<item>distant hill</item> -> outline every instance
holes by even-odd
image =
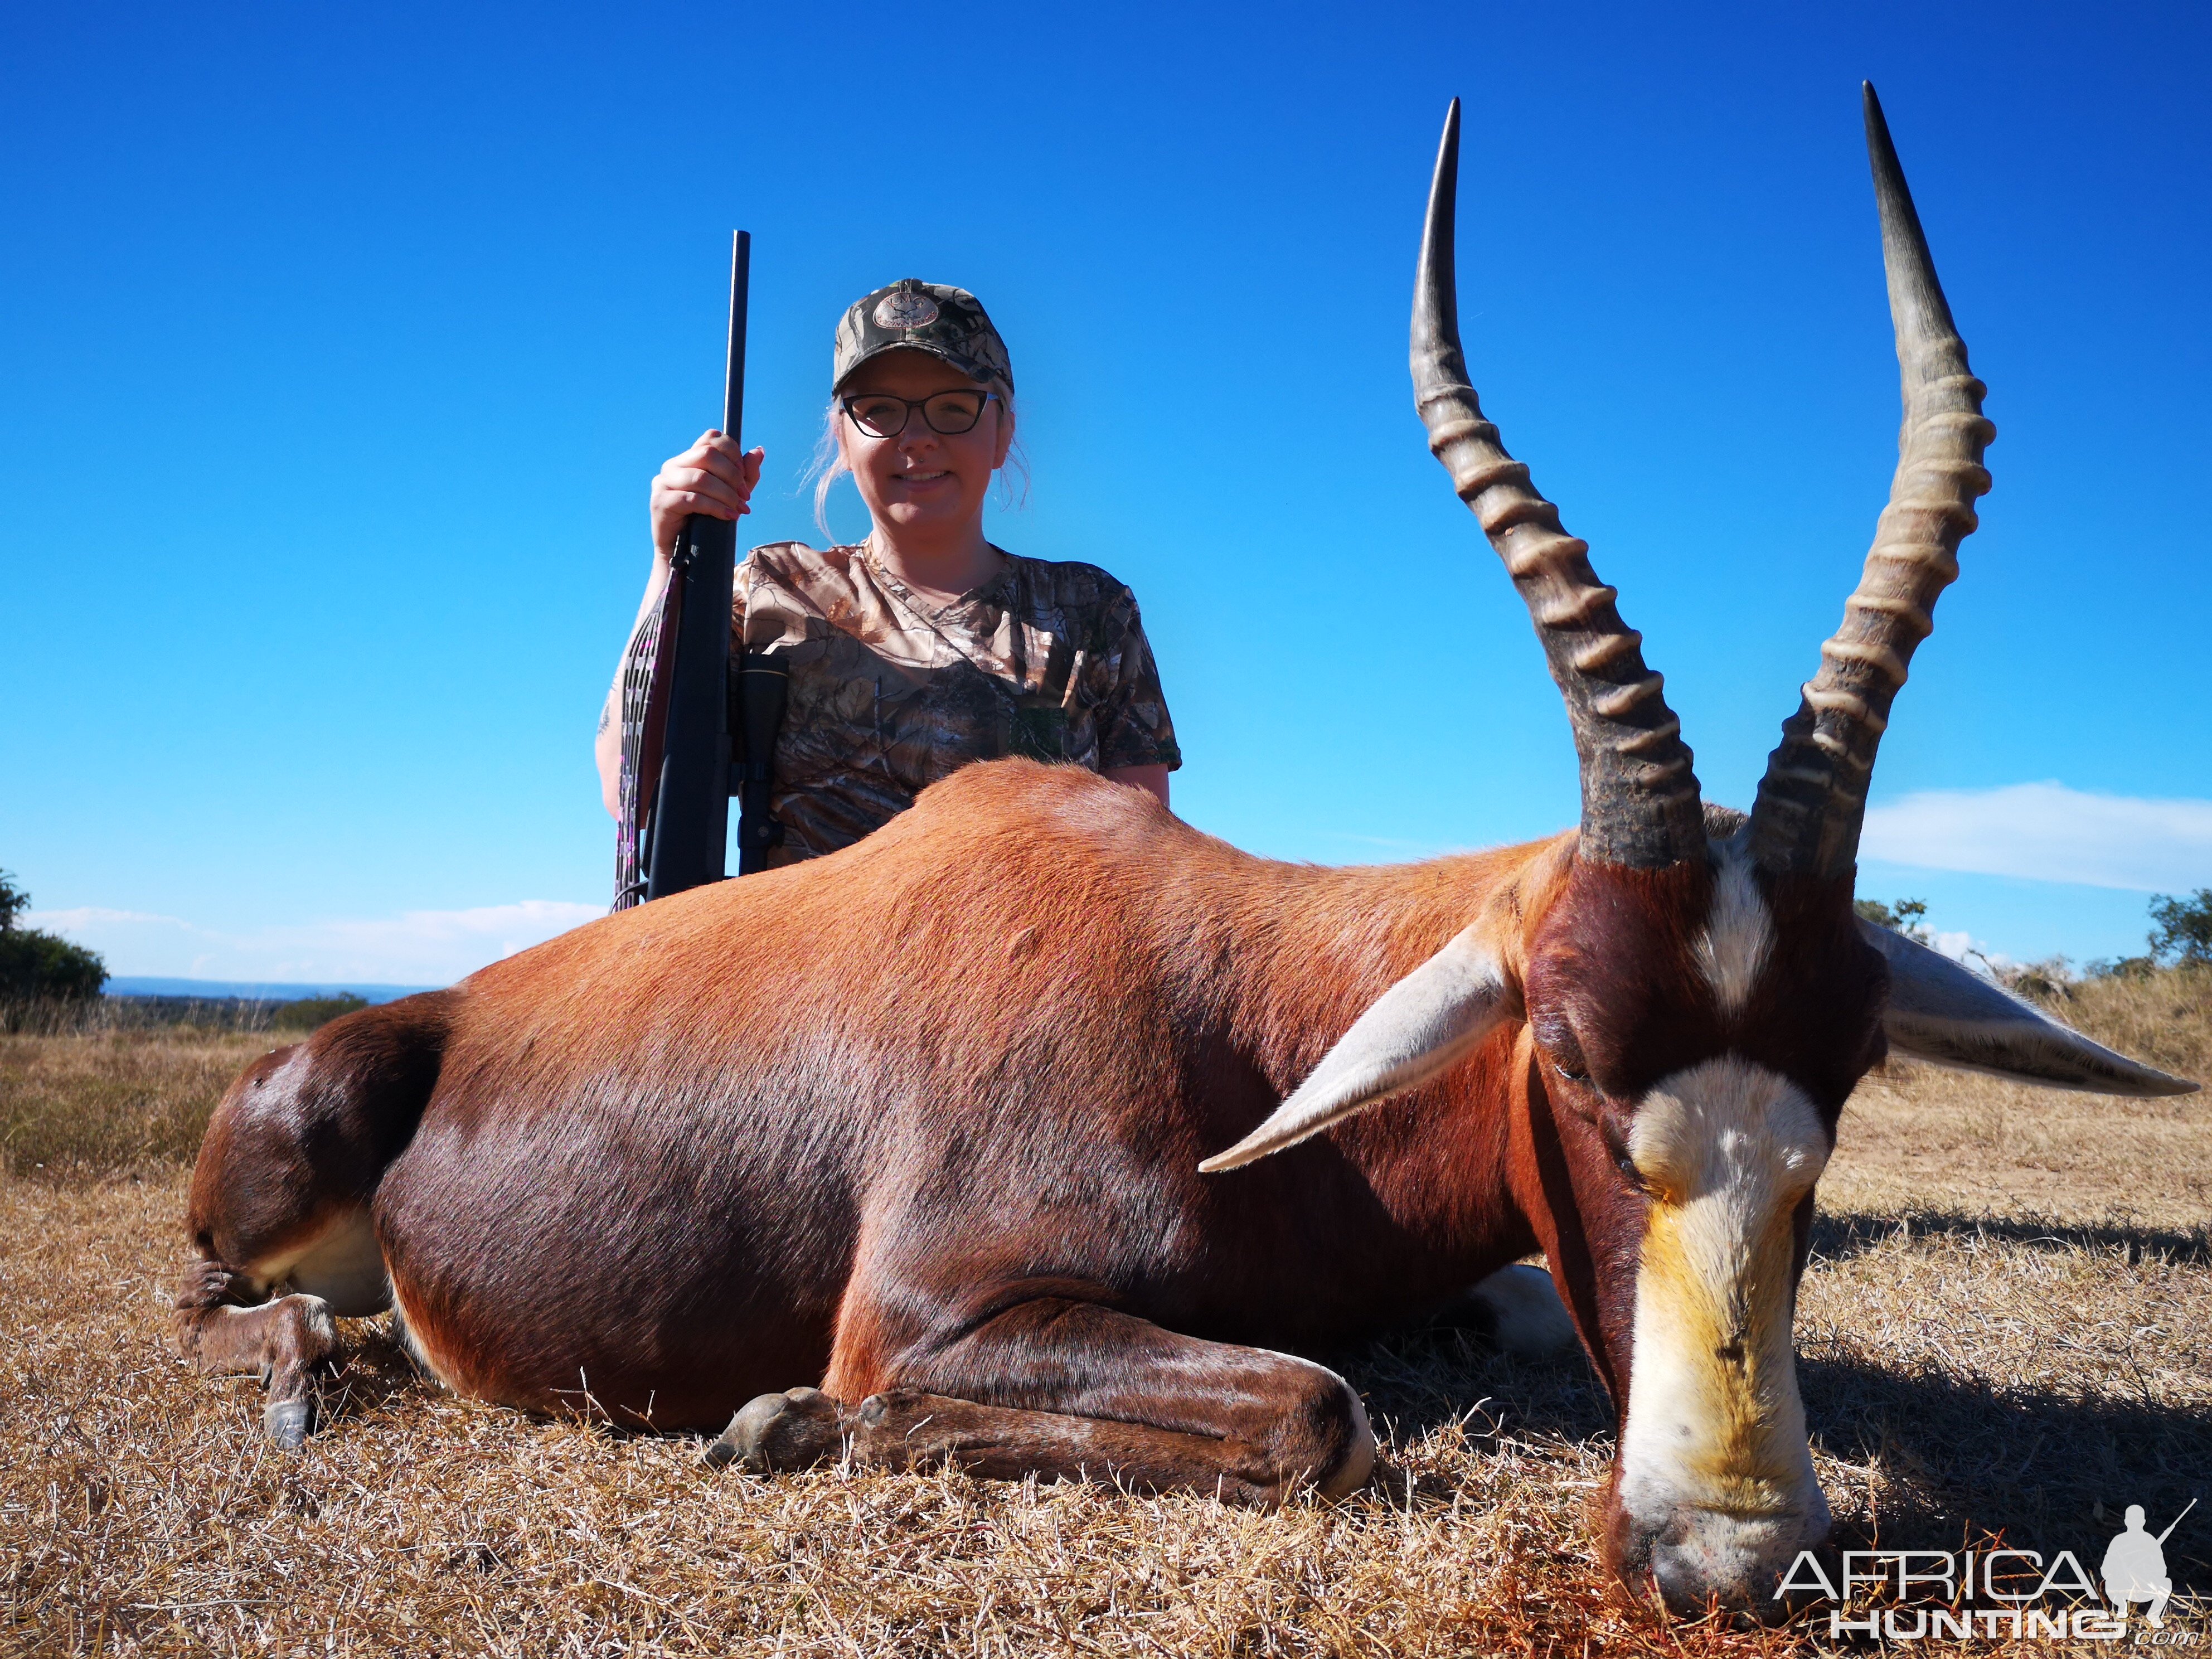
[[[439,987],[361,982],[260,982],[222,981],[169,977],[117,975],[108,978],[105,991],[109,997],[156,998],[195,998],[207,1000],[288,1001],[350,994],[376,1005]]]

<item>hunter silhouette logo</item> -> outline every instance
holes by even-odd
[[[2100,1566],[2103,1593],[2072,1551],[2062,1550],[2047,1559],[2040,1551],[2007,1547],[1962,1552],[1893,1548],[1844,1551],[1833,1579],[1811,1550],[1802,1551],[1775,1590],[1777,1602],[1796,1594],[1835,1602],[1828,1619],[1830,1636],[1860,1635],[1905,1642],[1945,1638],[2124,1641],[2134,1603],[2147,1602],[2146,1624],[2155,1635],[2137,1633],[2135,1643],[2193,1648],[2203,1639],[2201,1632],[2164,1630],[2164,1613],[2174,1589],[2162,1547],[2197,1502],[2192,1498],[2162,1533],[2148,1534],[2144,1507],[2131,1504],[2124,1512],[2125,1529],[2111,1539]],[[1869,1595],[1888,1599],[1889,1605],[1864,1605]]]
[[[2145,1531],[2145,1510],[2142,1505],[2130,1505],[2124,1512],[2125,1530],[2113,1538],[2102,1559],[2101,1575],[2108,1600],[2123,1617],[2135,1601],[2148,1601],[2147,1620],[2152,1627],[2163,1627],[2163,1613],[2172,1591],[2172,1579],[2166,1571],[2161,1546],[2197,1502],[2193,1498],[2172,1523],[2154,1537]]]

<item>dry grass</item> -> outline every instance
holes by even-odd
[[[210,1114],[223,1091],[246,1062],[278,1044],[276,1038],[175,1025],[89,1031],[81,1035],[17,1035],[0,1036],[0,1165],[11,1176],[69,1181],[173,1169],[193,1158]]]
[[[2137,1101],[2025,1088],[1989,1078],[1897,1065],[1863,1084],[1843,1121],[1838,1157],[1820,1190],[1826,1208],[1887,1215],[1931,1209],[2024,1221],[2055,1220],[2190,1237],[2201,1255],[2212,1219],[2212,1148],[2208,1148],[2206,1095]],[[2089,981],[2046,1004],[2054,1014],[2117,1049],[2178,1075],[2212,1083],[2212,972],[2172,972],[2142,979]]]
[[[451,1401],[413,1376],[372,1322],[355,1326],[335,1425],[291,1458],[264,1449],[252,1379],[196,1380],[169,1353],[161,1294],[179,1261],[180,1165],[222,1083],[270,1038],[185,1033],[0,1038],[0,1107],[11,1172],[0,1179],[0,1281],[12,1337],[0,1347],[0,1650],[42,1653],[1259,1654],[1766,1653],[1826,1646],[1824,1625],[1781,1632],[1665,1624],[1605,1584],[1584,1514],[1611,1451],[1602,1397],[1580,1360],[1534,1366],[1499,1361],[1455,1334],[1422,1334],[1340,1358],[1389,1438],[1386,1477],[1350,1501],[1253,1516],[1202,1501],[831,1469],[769,1482],[703,1473],[695,1442],[629,1436]],[[1847,1114],[1800,1306],[1802,1370],[1818,1462],[1846,1540],[1944,1547],[1989,1537],[2094,1557],[2126,1502],[2147,1504],[2157,1527],[2212,1477],[2212,1110],[2201,1102],[2126,1103],[1902,1069],[1869,1082]],[[2065,1012],[2077,1024],[2191,1076],[2212,1074],[2212,1013],[2203,981],[2088,987]],[[2167,1545],[2170,1569],[2200,1597],[2212,1584],[2203,1508]],[[2203,1631],[2202,1600],[2167,1623]]]

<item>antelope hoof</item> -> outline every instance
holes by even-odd
[[[1565,1353],[1575,1345],[1576,1333],[1572,1320],[1547,1273],[1524,1263],[1502,1268],[1467,1291],[1468,1297],[1486,1317],[1487,1333],[1498,1351],[1517,1358],[1546,1359]]]
[[[313,1428],[313,1411],[312,1401],[299,1400],[273,1402],[264,1407],[263,1422],[266,1437],[280,1449],[289,1451],[299,1449]]]
[[[733,1465],[748,1473],[761,1474],[805,1468],[836,1453],[844,1435],[844,1413],[832,1398],[812,1388],[799,1388],[783,1393],[759,1395],[738,1412],[722,1435],[704,1454],[708,1466],[718,1468]]]

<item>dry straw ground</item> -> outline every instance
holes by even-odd
[[[1340,1357],[1388,1437],[1386,1476],[1350,1501],[1250,1515],[1202,1501],[831,1469],[768,1483],[703,1471],[696,1442],[634,1437],[452,1401],[413,1376],[373,1321],[355,1327],[332,1427],[293,1457],[262,1445],[252,1379],[195,1380],[168,1350],[162,1293],[179,1261],[183,1161],[226,1079],[271,1037],[172,1030],[0,1037],[0,1650],[37,1653],[969,1654],[1772,1653],[1826,1646],[1824,1619],[1781,1631],[1667,1624],[1604,1583],[1584,1514],[1611,1450],[1606,1410],[1583,1363],[1510,1364],[1450,1333],[1417,1334]],[[2125,1503],[2146,1504],[2155,1528],[2212,1484],[2212,1109],[2204,1097],[2134,1104],[1912,1070],[1871,1079],[1846,1112],[1800,1309],[1802,1372],[1820,1472],[1847,1542],[1950,1547],[1990,1538],[2096,1558]],[[2212,1076],[2212,975],[2090,985],[2065,1010],[2075,1023],[2174,1071]],[[2212,1627],[2210,1504],[2170,1540],[2168,1562],[2194,1601],[2169,1614],[2172,1628]]]

